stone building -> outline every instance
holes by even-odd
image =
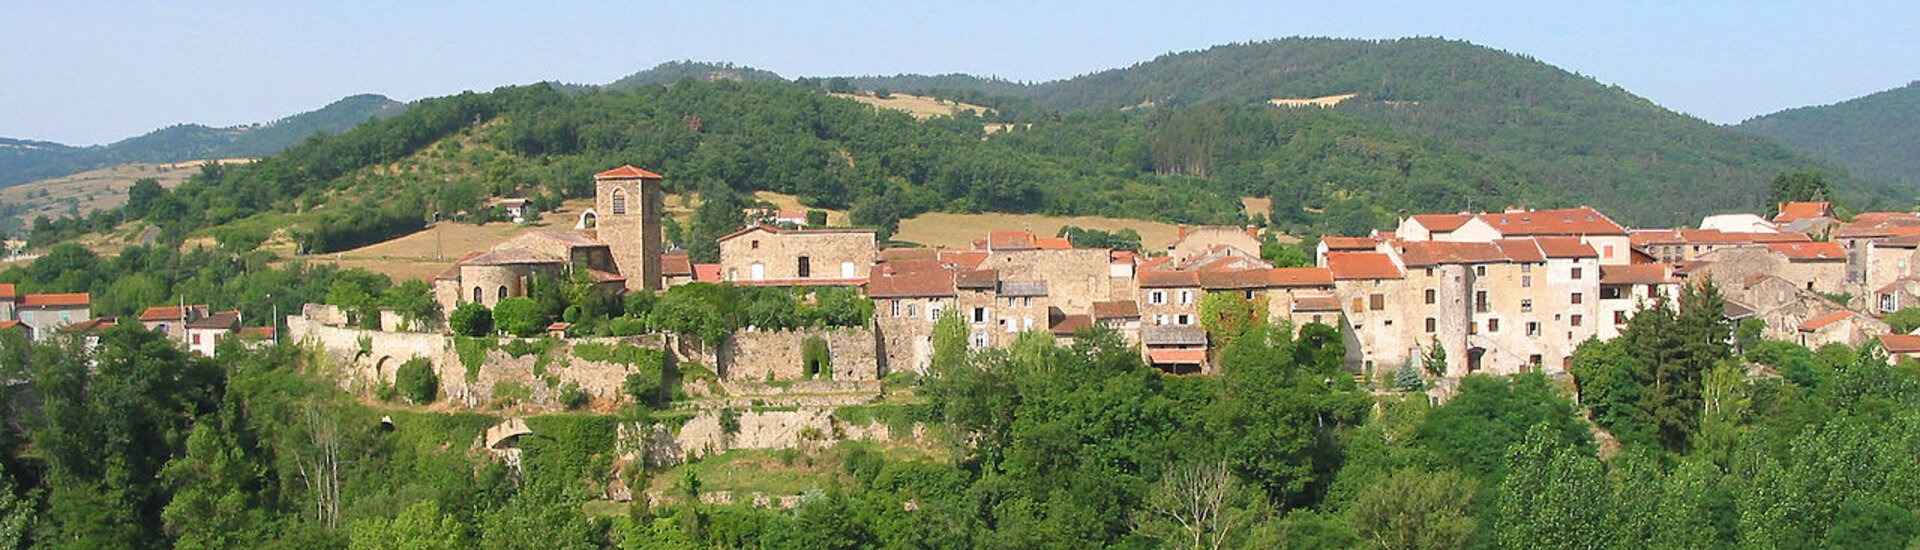
[[[720,264],[725,280],[738,284],[794,286],[857,286],[866,281],[875,258],[876,232],[870,229],[819,229],[789,230],[766,224],[758,224],[718,238],[720,251]]]
[[[658,290],[662,288],[661,257],[665,252],[662,236],[662,175],[626,165],[595,174],[596,197],[594,208],[582,213],[579,228],[593,228],[597,239],[607,245],[617,272],[625,278],[624,285],[629,290]]]
[[[211,311],[210,306],[201,304],[199,305],[169,306],[156,306],[145,309],[139,317],[139,321],[146,329],[157,332],[184,343],[189,339],[185,328],[188,324],[206,317]]]
[[[1658,300],[1664,300],[1671,305],[1677,301],[1680,284],[1672,264],[1655,263],[1623,266],[1600,266],[1599,294],[1600,302],[1598,337],[1603,340],[1617,337],[1635,312],[1650,306]]]
[[[1234,254],[1255,258],[1260,258],[1261,243],[1258,226],[1204,226],[1188,227],[1183,225],[1178,228],[1176,239],[1168,245],[1168,256],[1178,259],[1191,257],[1209,251],[1227,250]]]
[[[1878,268],[1875,261],[1869,255],[1871,246],[1897,237],[1920,234],[1920,215],[1904,212],[1870,212],[1856,215],[1852,221],[1836,226],[1831,234],[1833,242],[1838,242],[1847,251],[1849,268],[1848,277],[1849,282],[1863,283],[1869,289],[1875,287],[1875,283],[1868,281],[1869,272]]]
[[[884,262],[874,267],[867,289],[868,297],[875,302],[874,326],[882,344],[883,358],[890,369],[901,372],[926,372],[932,353],[932,330],[940,316],[955,309],[957,294],[953,269],[935,259],[912,259]]]
[[[1409,242],[1425,241],[1490,242],[1505,238],[1551,237],[1573,237],[1596,250],[1601,265],[1626,265],[1631,263],[1631,242],[1627,229],[1591,207],[1583,207],[1546,210],[1511,207],[1500,213],[1444,215],[1416,215],[1402,220],[1394,235],[1397,239]]]
[[[1797,343],[1814,350],[1829,344],[1839,344],[1851,347],[1857,347],[1877,337],[1891,332],[1890,327],[1884,322],[1857,312],[1843,310],[1801,323],[1796,330]]]
[[[32,294],[20,296],[10,301],[14,319],[26,326],[31,337],[39,342],[53,338],[59,329],[92,319],[90,295],[86,293],[69,293],[65,294]],[[7,291],[11,293],[11,285],[7,285]]]
[[[206,357],[214,356],[219,341],[238,333],[242,324],[240,311],[230,311],[214,312],[185,325],[186,342],[188,350]]]
[[[1673,263],[1695,261],[1707,254],[1721,249],[1754,244],[1812,242],[1806,235],[1798,233],[1735,233],[1704,229],[1658,229],[1654,230],[1633,230],[1630,235],[1630,241],[1634,249],[1644,253],[1659,262]]]
[[[1835,294],[1848,292],[1847,276],[1847,253],[1839,244],[1830,242],[1807,242],[1803,243],[1774,243],[1738,246],[1719,250],[1703,255],[1699,260],[1705,264],[1697,270],[1724,287],[1744,281],[1755,275],[1772,275],[1794,283],[1807,290]]]

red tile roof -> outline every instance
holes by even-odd
[[[184,307],[174,306],[159,306],[146,308],[138,319],[143,322],[154,321],[165,321],[178,320],[187,315],[188,312],[193,312],[203,316],[211,307],[203,304],[201,305],[189,305]]]
[[[773,234],[796,234],[800,235],[821,234],[855,234],[860,233],[875,234],[877,230],[871,229],[849,228],[801,229],[785,229],[765,223],[759,223],[716,238],[716,241],[726,241],[756,230],[763,231]]]
[[[1337,297],[1331,296],[1300,296],[1295,298],[1292,309],[1296,312],[1332,312],[1340,310],[1340,305]]]
[[[1140,256],[1135,252],[1124,250],[1110,250],[1110,257],[1111,263],[1118,264],[1134,264],[1138,263]]]
[[[546,264],[561,264],[566,263],[558,257],[528,248],[520,247],[512,247],[501,249],[489,250],[481,254],[463,260],[460,265],[487,266]]]
[[[1841,311],[1812,320],[1804,322],[1798,326],[1799,331],[1813,332],[1832,324],[1853,316],[1858,314],[1849,311]]]
[[[1100,319],[1131,318],[1140,316],[1138,305],[1134,300],[1123,300],[1119,301],[1102,301],[1093,303],[1091,309],[1093,318]]]
[[[240,312],[236,310],[211,313],[207,316],[189,323],[186,328],[193,329],[237,330],[241,323]]]
[[[620,167],[595,174],[596,179],[663,179],[659,174],[629,165],[624,165]]]
[[[998,270],[986,269],[988,270],[960,271],[955,278],[955,284],[957,288],[972,289],[992,289],[998,286]]]
[[[882,262],[888,262],[918,260],[938,260],[940,251],[932,248],[902,248],[894,247],[884,249],[879,252],[878,257]]]
[[[1036,240],[1035,244],[1037,248],[1045,250],[1068,250],[1073,248],[1069,239],[1065,237],[1055,237],[1051,238],[1041,238]]]
[[[1905,354],[1920,353],[1920,336],[1901,334],[1884,334],[1877,337],[1888,353],[1897,354]]]
[[[1584,206],[1575,208],[1508,212],[1479,214],[1479,218],[1504,235],[1509,236],[1567,235],[1627,235],[1627,229],[1593,208]]]
[[[117,319],[112,317],[97,317],[80,322],[68,325],[58,329],[63,332],[75,333],[86,332],[93,332],[116,326],[118,323]]]
[[[1037,237],[1031,230],[1000,230],[990,232],[988,238],[988,250],[995,251],[1029,250],[1037,248]]]
[[[270,340],[275,337],[276,331],[276,327],[243,327],[238,331],[237,336],[246,339]]]
[[[1674,282],[1671,275],[1669,264],[1640,264],[1638,265],[1608,266],[1600,266],[1600,284],[1658,284]]]
[[[1598,254],[1593,248],[1574,237],[1554,237],[1542,236],[1534,239],[1538,244],[1541,251],[1549,258],[1597,258]]]
[[[1190,271],[1145,271],[1139,273],[1139,288],[1146,288],[1196,287],[1200,285],[1198,273]]]
[[[1326,260],[1335,280],[1356,280],[1399,279],[1405,277],[1400,269],[1386,254],[1369,252],[1328,252]]]
[[[876,269],[867,287],[868,297],[877,298],[930,297],[948,297],[956,295],[953,272],[933,260],[914,260],[903,262],[889,262]]]
[[[1173,260],[1170,256],[1157,256],[1149,259],[1137,265],[1136,270],[1145,271],[1157,269],[1166,269]]]
[[[1509,256],[1500,246],[1489,242],[1418,241],[1404,243],[1401,247],[1401,258],[1408,266],[1425,266],[1447,264],[1482,263],[1503,262],[1509,261]]]
[[[17,327],[24,326],[19,320],[0,320],[0,330],[8,329]]]
[[[1205,349],[1148,349],[1149,360],[1154,364],[1201,364],[1205,362],[1206,354]]]
[[[31,294],[23,296],[20,300],[20,306],[58,307],[63,306],[83,306],[90,305],[90,295],[86,293],[69,293],[67,294]]]
[[[1834,218],[1831,203],[1827,202],[1787,202],[1779,204],[1779,212],[1774,218],[1774,222],[1787,223],[1802,219],[1823,218]]]
[[[1332,272],[1326,268],[1274,268],[1267,271],[1267,282],[1269,286],[1276,287],[1309,286],[1331,286],[1333,282]]]
[[[721,276],[721,266],[717,263],[703,263],[701,264],[693,264],[694,280],[697,282],[718,283],[722,281]]]
[[[964,270],[972,270],[977,269],[979,265],[985,261],[987,253],[983,251],[941,251],[938,256],[939,260],[943,263]]]
[[[1717,230],[1676,228],[1677,229],[1634,230],[1630,236],[1630,242],[1635,246],[1666,245],[1766,243],[1773,242],[1807,242],[1811,240],[1806,234],[1792,232],[1770,233],[1730,233]]]
[[[1263,288],[1268,286],[1268,268],[1213,271],[1203,271],[1198,274],[1198,281],[1203,288],[1210,289],[1240,289]]]
[[[1472,216],[1460,214],[1422,214],[1410,216],[1412,219],[1430,231],[1437,232],[1450,232],[1459,228],[1472,218]]]
[[[1544,262],[1548,256],[1539,242],[1532,238],[1525,239],[1498,239],[1493,242],[1507,257],[1510,261],[1519,262]]]
[[[1071,335],[1089,327],[1093,326],[1093,319],[1088,315],[1068,315],[1061,318],[1059,322],[1055,323],[1050,327],[1050,331],[1057,335]]]
[[[0,299],[9,299],[17,296],[16,286],[13,284],[0,284]]]
[[[1846,251],[1839,243],[1831,242],[1810,242],[1806,243],[1769,243],[1764,245],[1785,255],[1792,261],[1844,261],[1847,257]]]
[[[1364,251],[1376,249],[1377,240],[1366,237],[1336,237],[1331,236],[1322,238],[1322,242],[1329,250],[1356,251]]]
[[[680,276],[691,277],[693,274],[693,268],[688,255],[684,253],[671,253],[662,255],[661,264],[662,276]]]

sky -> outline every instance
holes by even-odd
[[[1882,2],[1405,1],[1071,2],[978,0],[934,2],[679,1],[671,2],[232,1],[140,2],[0,0],[0,136],[84,145],[111,142],[182,122],[222,126],[274,120],[360,93],[379,93],[403,101],[540,81],[600,84],[672,60],[725,61],[795,77],[914,73],[963,73],[1039,82],[1135,64],[1168,53],[1228,43],[1296,36],[1379,38],[1441,36],[1520,53],[1628,90],[1669,108],[1721,124],[1793,107],[1833,103],[1920,80],[1920,2]]]

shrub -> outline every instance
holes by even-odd
[[[821,227],[827,225],[828,217],[828,212],[821,210],[808,210],[806,213],[806,221],[809,227]]]
[[[645,334],[648,330],[647,324],[644,318],[621,317],[613,319],[609,322],[609,328],[612,336],[631,336]]]
[[[732,408],[723,408],[718,415],[718,422],[723,431],[727,435],[733,435],[738,433],[740,429],[739,412]]]
[[[659,405],[662,381],[658,371],[642,368],[636,372],[628,374],[623,383],[623,391],[636,403],[651,405]]]
[[[427,404],[436,400],[439,387],[439,381],[429,362],[423,358],[413,358],[405,362],[396,370],[394,386],[398,394],[415,404]]]
[[[494,321],[499,329],[518,336],[527,337],[538,334],[544,330],[548,324],[546,317],[538,304],[533,299],[522,297],[513,297],[500,300],[494,311]]]
[[[493,385],[492,394],[498,404],[505,405],[512,405],[521,403],[531,400],[532,390],[524,385],[514,381],[503,381]]]
[[[449,317],[450,329],[457,334],[467,336],[485,336],[492,333],[494,324],[492,312],[485,305],[474,302],[469,302],[459,305]]]
[[[568,382],[559,389],[558,398],[559,403],[568,409],[577,409],[583,406],[587,403],[589,396],[585,391],[581,390],[576,382]]]

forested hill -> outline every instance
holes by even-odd
[[[1905,86],[1830,105],[1796,108],[1754,118],[1734,127],[1740,130],[1772,138],[1801,151],[1833,161],[1862,176],[1877,178],[1912,186],[1920,186],[1920,140],[1920,80]]]
[[[294,115],[269,123],[218,128],[195,124],[181,124],[103,146],[73,147],[56,143],[0,138],[0,187],[66,175],[111,165],[134,162],[160,163],[209,158],[260,157],[274,154],[298,143],[317,132],[337,133],[373,118],[385,118],[404,110],[406,105],[380,95],[364,94],[344,98],[317,110]]]
[[[682,79],[692,79],[698,81],[730,80],[759,82],[768,81],[785,81],[786,79],[774,72],[726,63],[683,61],[664,62],[652,68],[629,75],[604,86],[607,90],[630,91],[643,86],[671,84]]]
[[[964,87],[1029,99],[1046,108],[1063,111],[1104,110],[1208,104],[1264,104],[1273,98],[1305,98],[1358,94],[1332,108],[1393,129],[1437,139],[1516,166],[1535,190],[1598,206],[1626,221],[1649,224],[1684,222],[1713,211],[1760,209],[1767,181],[1781,172],[1817,169],[1838,180],[1843,198],[1860,207],[1893,197],[1910,198],[1887,183],[1847,178],[1842,169],[1767,140],[1676,113],[1623,90],[1527,57],[1458,41],[1423,38],[1378,41],[1316,38],[1291,38],[1171,54],[1132,66],[1034,85],[949,77],[920,77],[940,87]],[[854,79],[861,84],[912,92],[915,78]]]

